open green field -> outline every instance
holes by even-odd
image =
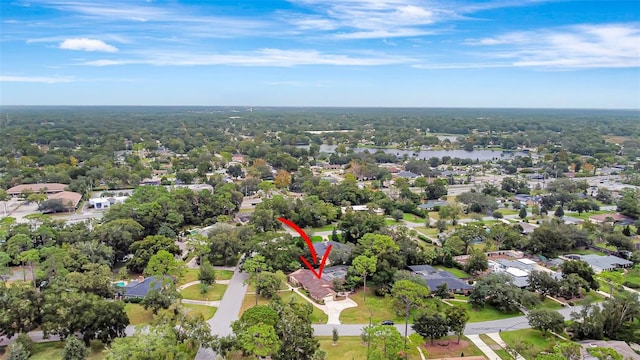
[[[129,319],[131,325],[145,325],[150,324],[153,319],[153,312],[149,309],[145,310],[143,306],[139,304],[127,303],[125,306],[125,311]]]
[[[553,351],[553,346],[561,340],[552,335],[544,337],[540,331],[532,329],[525,329],[521,330],[500,332],[501,337],[509,347],[516,349],[521,355],[527,359],[532,359],[537,355],[544,351]]]
[[[221,300],[224,293],[226,291],[227,285],[221,284],[214,284],[211,286],[209,286],[207,293],[203,294],[200,293],[200,285],[196,284],[188,287],[180,291],[181,294],[184,299],[198,300],[207,301],[214,301]]]

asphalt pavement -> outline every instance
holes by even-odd
[[[249,275],[236,269],[229,283],[218,308],[214,316],[207,321],[212,331],[212,334],[222,337],[232,334],[231,323],[238,319],[239,312],[247,289],[246,280]],[[215,359],[216,355],[212,349],[204,348],[200,348],[194,360],[206,360]]]

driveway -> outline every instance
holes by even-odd
[[[209,319],[207,322],[211,328],[213,334],[222,337],[232,334],[231,323],[238,319],[238,315],[248,286],[244,283],[248,276],[246,272],[240,272],[236,269],[230,281],[217,310],[213,318]],[[216,353],[211,349],[200,348],[194,360],[204,360],[215,359]]]

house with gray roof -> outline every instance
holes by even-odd
[[[317,242],[313,243],[313,246],[316,253],[316,255],[319,261],[321,261],[325,253],[329,247],[330,245],[332,248],[332,250],[336,250],[341,248],[345,245],[344,244],[334,241],[330,241],[324,240],[326,241]]]
[[[627,268],[633,266],[633,262],[626,260],[616,256],[610,255],[604,256],[593,254],[589,254],[585,255],[576,255],[575,257],[588,263],[597,275],[603,271],[610,271],[614,270],[618,268]]]
[[[144,298],[152,290],[160,290],[163,286],[162,281],[153,276],[146,278],[140,278],[136,280],[130,282],[124,286],[124,291],[122,295],[124,299],[131,298]]]
[[[437,207],[442,207],[448,205],[447,201],[433,200],[432,201],[428,201],[425,203],[417,206],[419,209],[428,210],[430,211],[435,209]]]
[[[429,265],[414,265],[409,267],[412,273],[421,277],[427,282],[427,285],[432,292],[436,290],[441,284],[446,283],[449,290],[453,292],[460,293],[460,292],[465,293],[473,289],[473,286],[455,276],[447,271],[436,269]]]

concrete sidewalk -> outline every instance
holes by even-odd
[[[488,336],[504,349],[506,350],[507,346],[507,345],[502,339],[499,333],[488,333],[487,336]],[[519,354],[516,354],[515,360],[527,360]]]
[[[479,336],[480,335],[466,335],[466,337],[478,347],[485,355],[489,360],[501,360],[501,358],[490,348],[488,344],[481,340]]]

